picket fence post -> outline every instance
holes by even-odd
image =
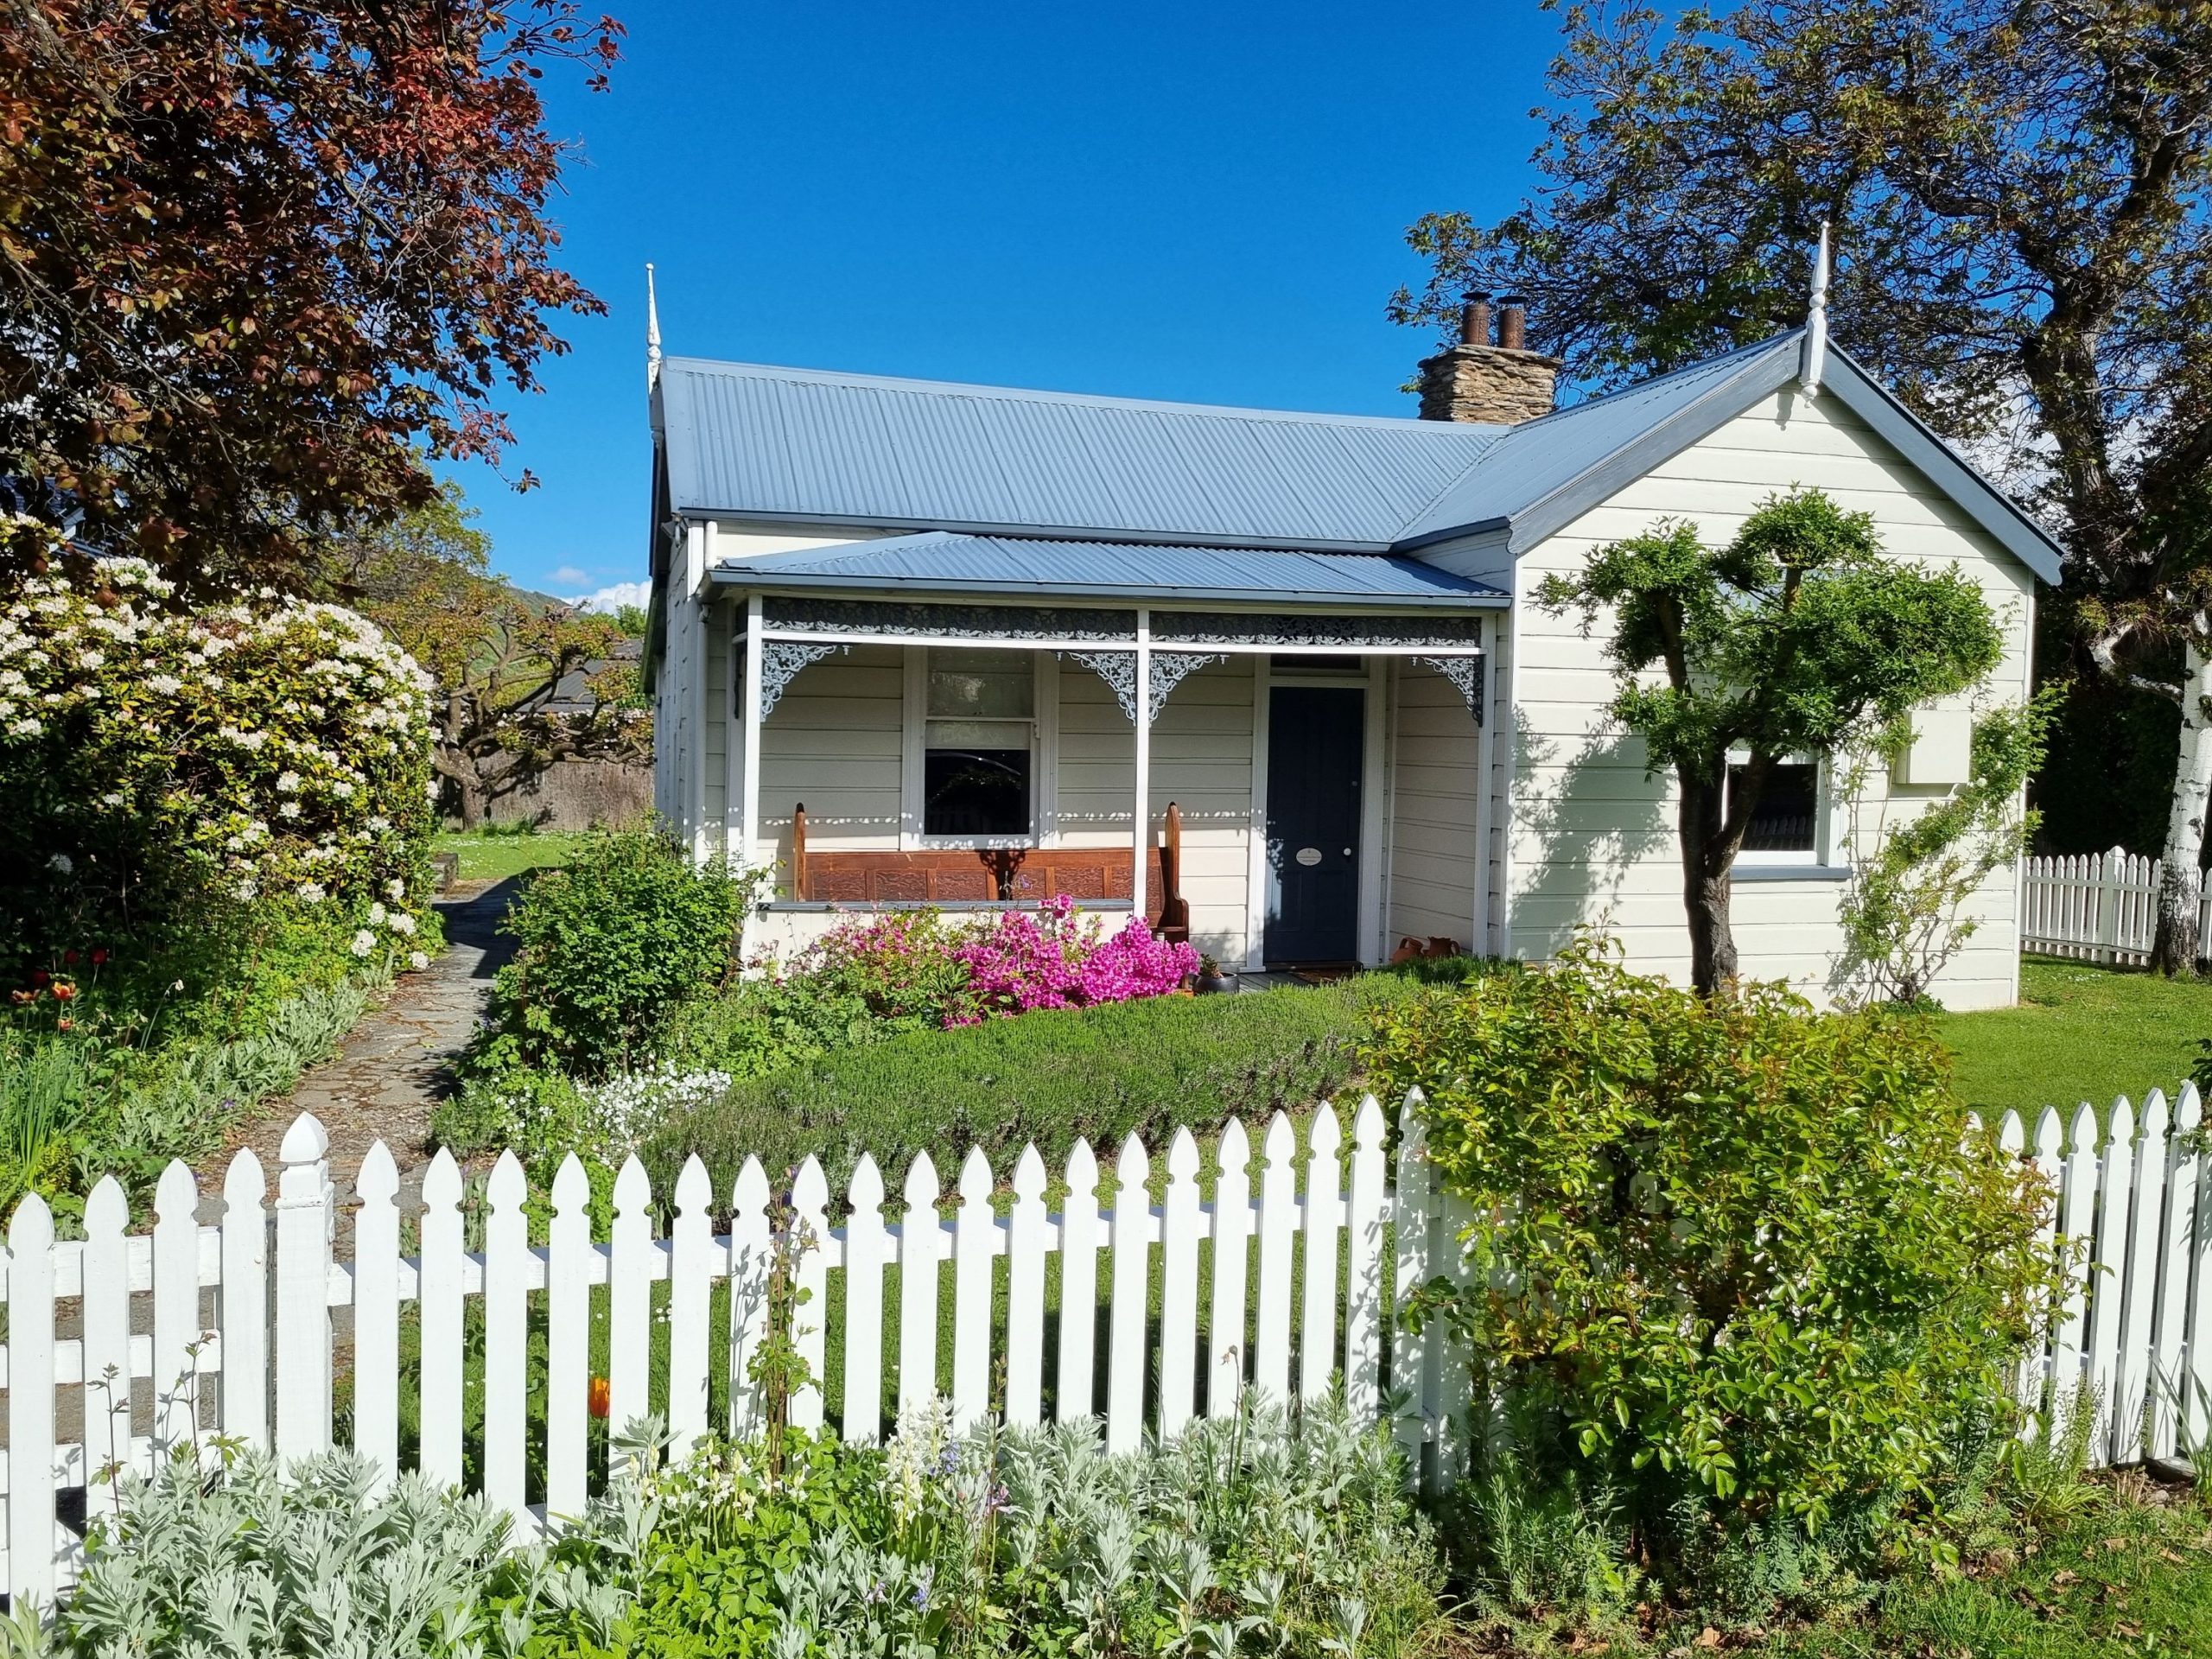
[[[276,1203],[276,1449],[285,1463],[329,1449],[333,1413],[329,1299],[335,1201],[327,1161],[328,1137],[320,1122],[310,1114],[301,1114],[287,1132],[280,1146],[281,1169]]]

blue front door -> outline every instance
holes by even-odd
[[[1263,953],[1268,963],[1349,963],[1357,958],[1358,860],[1365,692],[1356,687],[1279,686],[1270,689],[1267,832],[1268,887]]]

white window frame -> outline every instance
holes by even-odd
[[[1032,831],[1029,835],[987,836],[931,835],[923,833],[928,720],[928,653],[931,649],[1001,649],[986,639],[906,645],[903,653],[900,850],[1030,850],[1057,845],[1057,796],[1059,662],[1053,653],[1011,646],[1008,651],[1030,656],[1034,680],[1031,725]]]
[[[1736,855],[1734,864],[1756,868],[1833,868],[1844,838],[1839,819],[1840,806],[1833,785],[1829,759],[1800,752],[1779,756],[1779,765],[1812,765],[1815,768],[1815,836],[1813,847],[1802,850],[1741,850]],[[1730,749],[1724,766],[1733,766],[1749,763],[1749,748],[1738,747]],[[1726,817],[1727,804],[1724,772],[1723,813]]]

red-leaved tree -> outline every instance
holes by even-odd
[[[214,0],[0,0],[0,491],[37,518],[76,524],[84,542],[144,554],[178,575],[303,580],[307,551],[331,529],[421,505],[434,494],[429,460],[498,457],[511,435],[495,398],[533,388],[536,361],[564,348],[548,319],[605,308],[554,261],[559,235],[545,214],[566,146],[546,135],[537,83],[548,62],[571,62],[601,86],[622,31],[611,18],[587,19],[570,0],[356,0],[289,7]]]

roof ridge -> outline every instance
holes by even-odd
[[[1421,432],[1460,441],[1484,435],[1494,441],[1511,428],[1487,423],[1434,422],[1419,417],[1220,404],[925,378],[672,355],[662,361],[663,377],[682,372],[720,373],[950,397],[973,397],[1061,404],[1076,404],[1154,412],[1200,415],[1332,426],[1376,427],[1400,432]]]

